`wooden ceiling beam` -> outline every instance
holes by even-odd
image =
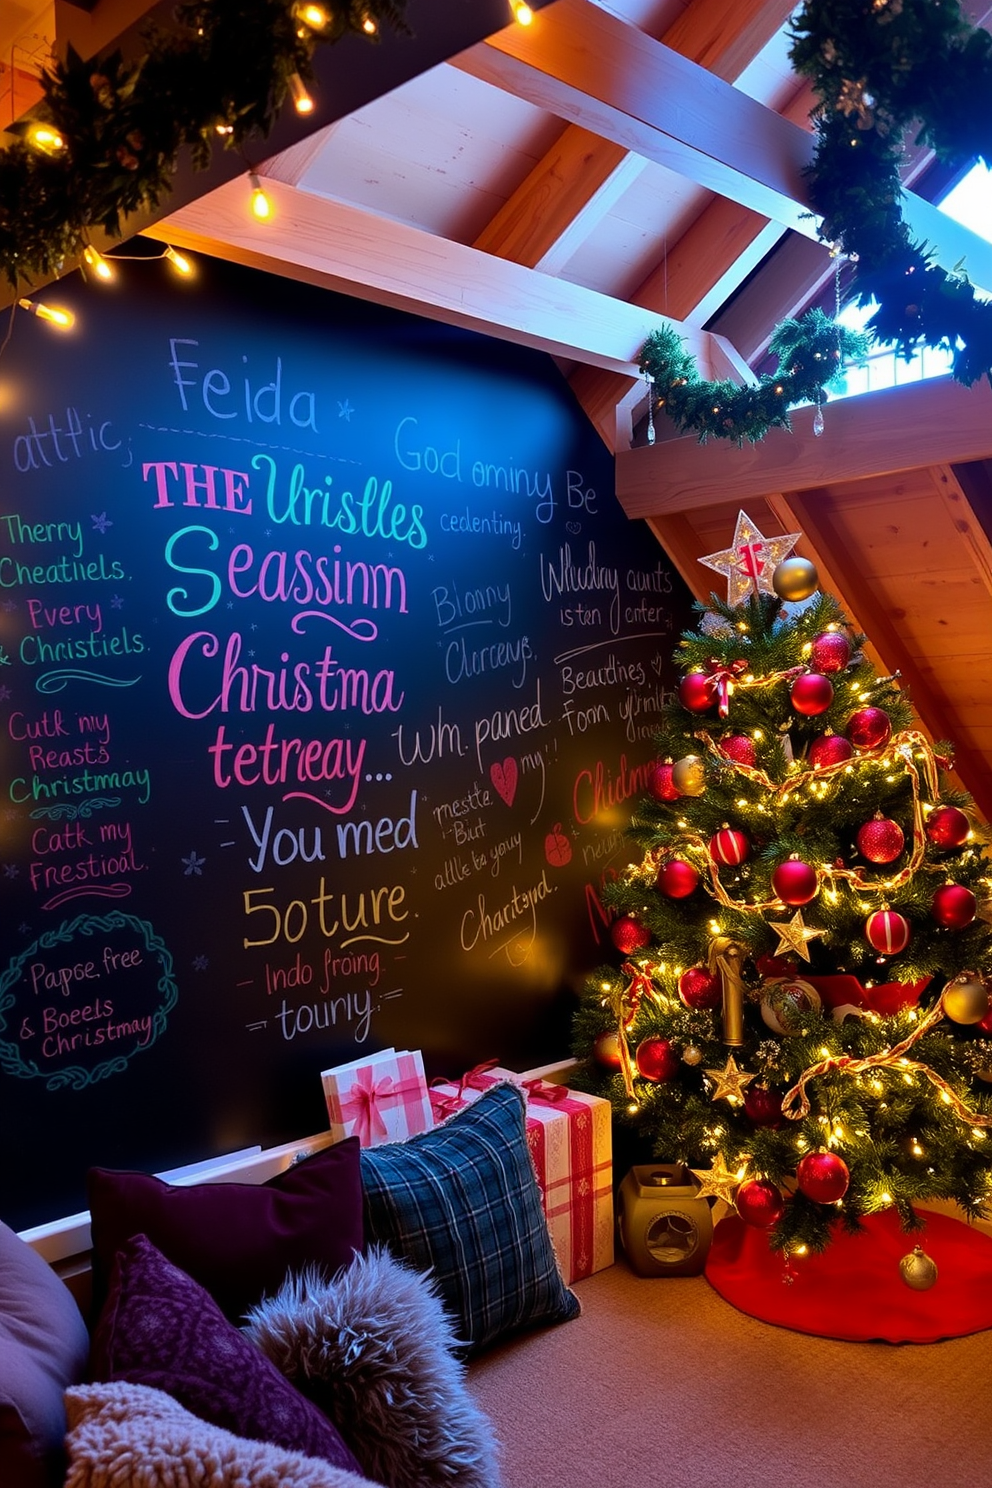
[[[843,541],[831,522],[829,492],[811,490],[766,496],[766,502],[786,531],[800,530],[803,534],[802,552],[817,565],[821,589],[835,595],[855,628],[867,636],[865,651],[872,664],[883,674],[899,674],[901,685],[907,689],[916,715],[932,742],[946,738],[948,708],[944,699],[937,696],[925,674],[913,659],[889,616],[875,599],[869,585],[858,581]],[[955,755],[955,780],[972,794],[981,812],[988,820],[992,807],[992,789],[987,764],[977,751],[958,748]]]
[[[642,169],[644,161],[631,155],[623,146],[597,136],[572,123],[477,238],[474,246],[552,272],[590,233],[629,182],[629,171]],[[733,82],[787,19],[792,7],[790,0],[757,0],[746,6],[735,0],[696,0],[684,9],[662,37],[664,44],[728,82]]]
[[[502,338],[560,356],[628,373],[646,336],[663,323],[661,318],[621,301],[352,206],[325,200],[273,180],[266,181],[273,206],[273,219],[261,225],[246,210],[247,186],[243,179],[223,185],[203,201],[192,202],[148,231],[148,235],[163,241]],[[696,328],[676,326],[709,376],[726,376],[727,356],[720,339]]]
[[[809,407],[792,411],[792,431],[772,429],[760,443],[739,448],[721,439],[702,444],[690,436],[616,454],[617,495],[629,518],[642,518],[687,511],[712,504],[716,493],[732,490],[741,503],[771,491],[798,491],[936,464],[948,464],[992,457],[992,390],[985,381],[968,389],[946,377],[833,402],[825,409],[826,431],[819,439],[812,431],[813,410]]]

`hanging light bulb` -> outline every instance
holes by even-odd
[[[301,115],[306,115],[312,113],[314,109],[314,102],[298,72],[294,72],[289,79],[289,89],[296,112]]]
[[[74,325],[75,317],[72,312],[61,307],[51,306],[23,298],[18,301],[20,307],[38,318],[63,330],[68,330]]]
[[[170,263],[177,273],[183,276],[190,276],[193,272],[193,266],[190,260],[176,250],[170,245],[165,245],[164,256]]]
[[[256,219],[260,221],[266,221],[272,216],[272,209],[271,202],[262,186],[259,176],[255,171],[249,171],[249,182],[252,188],[251,205],[251,210]]]
[[[298,18],[313,30],[322,30],[327,26],[329,18],[328,13],[324,7],[318,4],[309,3],[296,6],[295,13]]]
[[[50,154],[57,153],[65,148],[65,141],[59,132],[49,125],[37,124],[30,129],[28,137],[32,144]]]
[[[110,263],[92,246],[87,245],[83,251],[83,260],[96,276],[105,282],[111,282],[114,277],[114,270]]]
[[[522,26],[526,26],[531,24],[533,20],[533,12],[529,4],[524,0],[510,0],[510,7],[515,20]]]
[[[374,17],[367,12],[362,21],[362,28],[366,35],[375,35],[378,30],[378,26]]]

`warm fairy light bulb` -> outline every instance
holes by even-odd
[[[86,246],[83,252],[83,258],[88,267],[101,279],[105,282],[110,282],[114,277],[114,270],[108,261],[92,246]]]
[[[220,136],[227,136],[233,134],[233,126],[228,124],[219,122],[215,126],[215,132]]]
[[[296,12],[299,18],[314,30],[323,30],[328,23],[329,17],[327,11],[321,6],[317,4],[305,4],[298,7]]]
[[[260,221],[266,221],[271,217],[272,209],[270,200],[262,186],[259,176],[252,170],[249,174],[249,182],[252,189],[251,204],[251,210],[256,219]]]
[[[298,73],[294,72],[289,79],[289,88],[295,110],[299,115],[306,115],[312,113],[314,109],[314,101],[308,92],[302,78]]]
[[[65,142],[62,136],[51,126],[39,124],[33,127],[29,134],[29,139],[34,145],[48,153],[56,153],[65,148]]]
[[[164,256],[170,263],[177,273],[183,276],[190,276],[193,272],[193,266],[190,260],[176,250],[170,245],[165,245]]]
[[[377,34],[378,28],[377,22],[370,14],[366,14],[362,22],[362,28],[365,33],[369,35],[373,35]]]
[[[526,2],[526,0],[510,0],[510,7],[515,20],[522,26],[527,26],[531,24],[533,20],[533,12],[530,6]]]
[[[23,298],[18,301],[20,307],[44,321],[64,330],[68,330],[74,325],[75,317],[72,312],[60,307],[50,306]]]

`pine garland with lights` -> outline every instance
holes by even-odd
[[[790,428],[789,409],[796,404],[814,402],[819,408],[828,386],[839,376],[843,359],[854,360],[865,356],[869,338],[836,324],[817,308],[798,319],[787,319],[776,328],[769,351],[779,359],[777,373],[762,376],[756,384],[741,386],[729,379],[708,382],[699,377],[694,360],[674,328],[666,326],[651,334],[640,353],[638,366],[650,379],[656,407],[664,410],[681,431],[694,430],[702,444],[710,437],[757,443],[772,427]]]
[[[817,139],[809,180],[812,205],[822,219],[821,236],[855,263],[855,296],[860,303],[879,302],[867,328],[878,344],[891,345],[908,361],[919,346],[947,348],[953,355],[952,375],[965,386],[992,375],[992,301],[977,294],[963,269],[949,272],[937,265],[925,245],[914,240],[902,214],[899,170],[904,130],[916,120],[922,124],[916,141],[930,147],[943,162],[964,166],[976,159],[992,164],[992,35],[967,23],[954,0],[808,0],[792,20],[791,62],[797,71],[809,78],[819,100],[813,116]]]
[[[405,0],[323,0],[311,6],[291,0],[193,0],[178,6],[172,28],[149,27],[141,56],[126,59],[120,52],[85,61],[70,48],[64,61],[52,60],[40,77],[44,97],[28,119],[10,128],[18,137],[0,152],[0,267],[14,289],[59,273],[82,251],[96,231],[118,238],[127,215],[156,206],[168,195],[180,150],[187,146],[198,169],[207,166],[215,142],[236,150],[268,133],[295,79],[312,80],[314,50],[351,32],[373,42],[384,24],[403,31]],[[39,124],[49,130],[42,146],[37,143]]]
[[[636,1133],[660,1162],[683,1162],[701,1176],[703,1191],[734,1199],[744,1220],[749,1183],[774,1196],[779,1216],[769,1231],[770,1244],[789,1255],[826,1248],[835,1224],[856,1232],[864,1216],[894,1205],[906,1229],[920,1227],[914,1206],[930,1198],[955,1200],[970,1217],[987,1214],[992,1193],[992,1010],[992,877],[967,795],[948,784],[949,746],[928,744],[895,677],[878,676],[833,597],[817,593],[803,609],[786,608],[777,592],[759,592],[734,605],[713,599],[676,654],[687,676],[662,717],[655,774],[630,826],[643,858],[602,890],[620,963],[601,966],[590,978],[574,1022],[574,1052],[586,1062],[575,1083],[611,1099],[616,1121]],[[816,1189],[801,1161],[813,1154],[843,1185]],[[734,997],[739,997],[739,1040],[731,1027]],[[851,744],[870,723],[874,742]]]

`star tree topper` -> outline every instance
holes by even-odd
[[[772,575],[775,567],[789,555],[803,534],[798,533],[766,538],[742,509],[738,515],[732,548],[698,559],[700,563],[724,575],[728,582],[728,605],[737,606],[752,593],[774,593]]]

